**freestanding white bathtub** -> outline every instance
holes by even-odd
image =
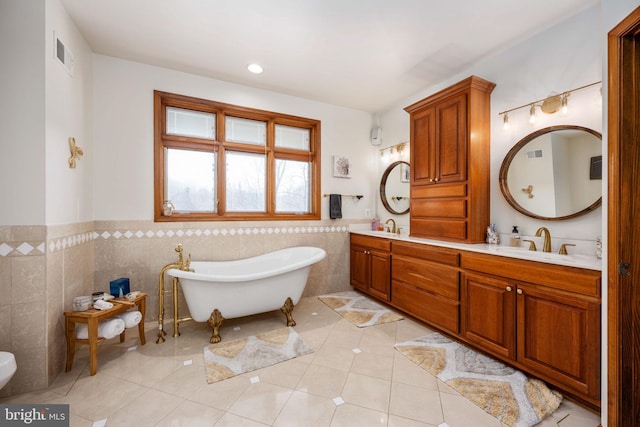
[[[229,319],[276,310],[280,309],[287,317],[287,326],[295,326],[291,313],[295,304],[299,302],[305,287],[311,265],[325,258],[326,252],[320,248],[303,246],[283,249],[250,258],[230,261],[193,261],[190,265],[194,272],[170,269],[165,272],[169,275],[178,278],[192,319],[198,322],[207,321],[214,331],[210,342],[215,343],[220,341],[219,330],[224,318]]]

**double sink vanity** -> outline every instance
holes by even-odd
[[[406,108],[411,115],[410,234],[352,229],[350,235],[350,277],[352,286],[454,338],[547,382],[584,405],[598,411],[600,407],[601,303],[601,261],[594,255],[550,251],[550,246],[539,241],[540,250],[529,250],[529,243],[516,247],[484,244],[485,231],[489,221],[489,97],[494,85],[475,76]],[[586,168],[597,154],[597,147],[585,149],[579,139],[582,128],[567,126],[562,129],[550,128],[535,133],[516,144],[505,160],[500,175],[500,187],[506,200],[520,213],[542,220],[564,219],[592,212],[601,201],[581,200],[578,208],[566,207],[564,194],[577,193],[575,189],[545,186],[542,175],[527,177],[522,173],[530,166],[522,159],[544,153],[545,158],[564,155],[572,159],[580,156]],[[389,209],[384,196],[391,193],[387,183],[390,173],[384,173],[380,191],[384,206],[393,214],[403,214]],[[567,172],[557,180],[565,186],[572,176]],[[566,139],[574,151],[556,149]],[[510,175],[509,164],[524,161],[513,168]],[[543,227],[546,243],[552,239]],[[598,137],[597,132],[587,131],[589,137]],[[559,201],[553,211],[551,200]],[[595,189],[600,183],[589,182]],[[536,207],[547,209],[536,213]]]
[[[360,290],[456,338],[503,360],[552,384],[594,408],[600,405],[600,345],[601,275],[599,261],[595,256],[577,255],[561,255],[486,244],[464,244],[423,239],[382,232],[352,231],[350,235],[351,285]]]

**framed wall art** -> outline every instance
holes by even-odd
[[[352,170],[352,162],[350,157],[340,156],[333,156],[333,176],[340,178],[351,178]]]

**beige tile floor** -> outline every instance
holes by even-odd
[[[213,384],[205,383],[202,348],[209,343],[210,330],[206,324],[190,322],[181,324],[181,337],[173,338],[170,324],[164,326],[171,332],[164,344],[155,344],[157,323],[146,324],[147,345],[140,345],[135,331],[130,332],[122,345],[117,338],[103,343],[99,349],[97,376],[88,375],[88,353],[85,346],[78,352],[72,372],[60,374],[52,386],[42,391],[1,399],[0,403],[64,403],[70,405],[71,426],[93,426],[94,422],[106,419],[106,426],[213,426],[218,427],[303,426],[474,427],[503,427],[500,423],[433,376],[410,362],[393,348],[394,344],[425,335],[430,330],[408,319],[393,323],[358,329],[315,298],[304,298],[295,309],[296,330],[315,351],[311,354]],[[284,327],[284,316],[278,312],[225,321],[221,334],[224,341]],[[600,418],[566,399],[556,413],[538,425],[542,427],[597,427]]]

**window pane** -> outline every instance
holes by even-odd
[[[216,153],[175,149],[166,149],[166,191],[165,198],[172,201],[177,211],[216,212]]]
[[[276,212],[285,212],[308,213],[311,209],[311,193],[310,176],[311,164],[308,162],[285,160],[276,159]]]
[[[264,146],[266,143],[266,122],[238,118],[234,117],[226,116],[225,121],[225,141],[245,143]]]
[[[256,154],[227,151],[226,156],[226,210],[232,212],[266,212],[266,157],[262,154]]]
[[[310,148],[309,142],[310,138],[310,131],[311,130],[281,125],[275,125],[275,147],[289,148],[308,151]]]
[[[166,130],[167,134],[197,137],[211,139],[215,139],[215,114],[171,107],[167,107],[166,112]]]

